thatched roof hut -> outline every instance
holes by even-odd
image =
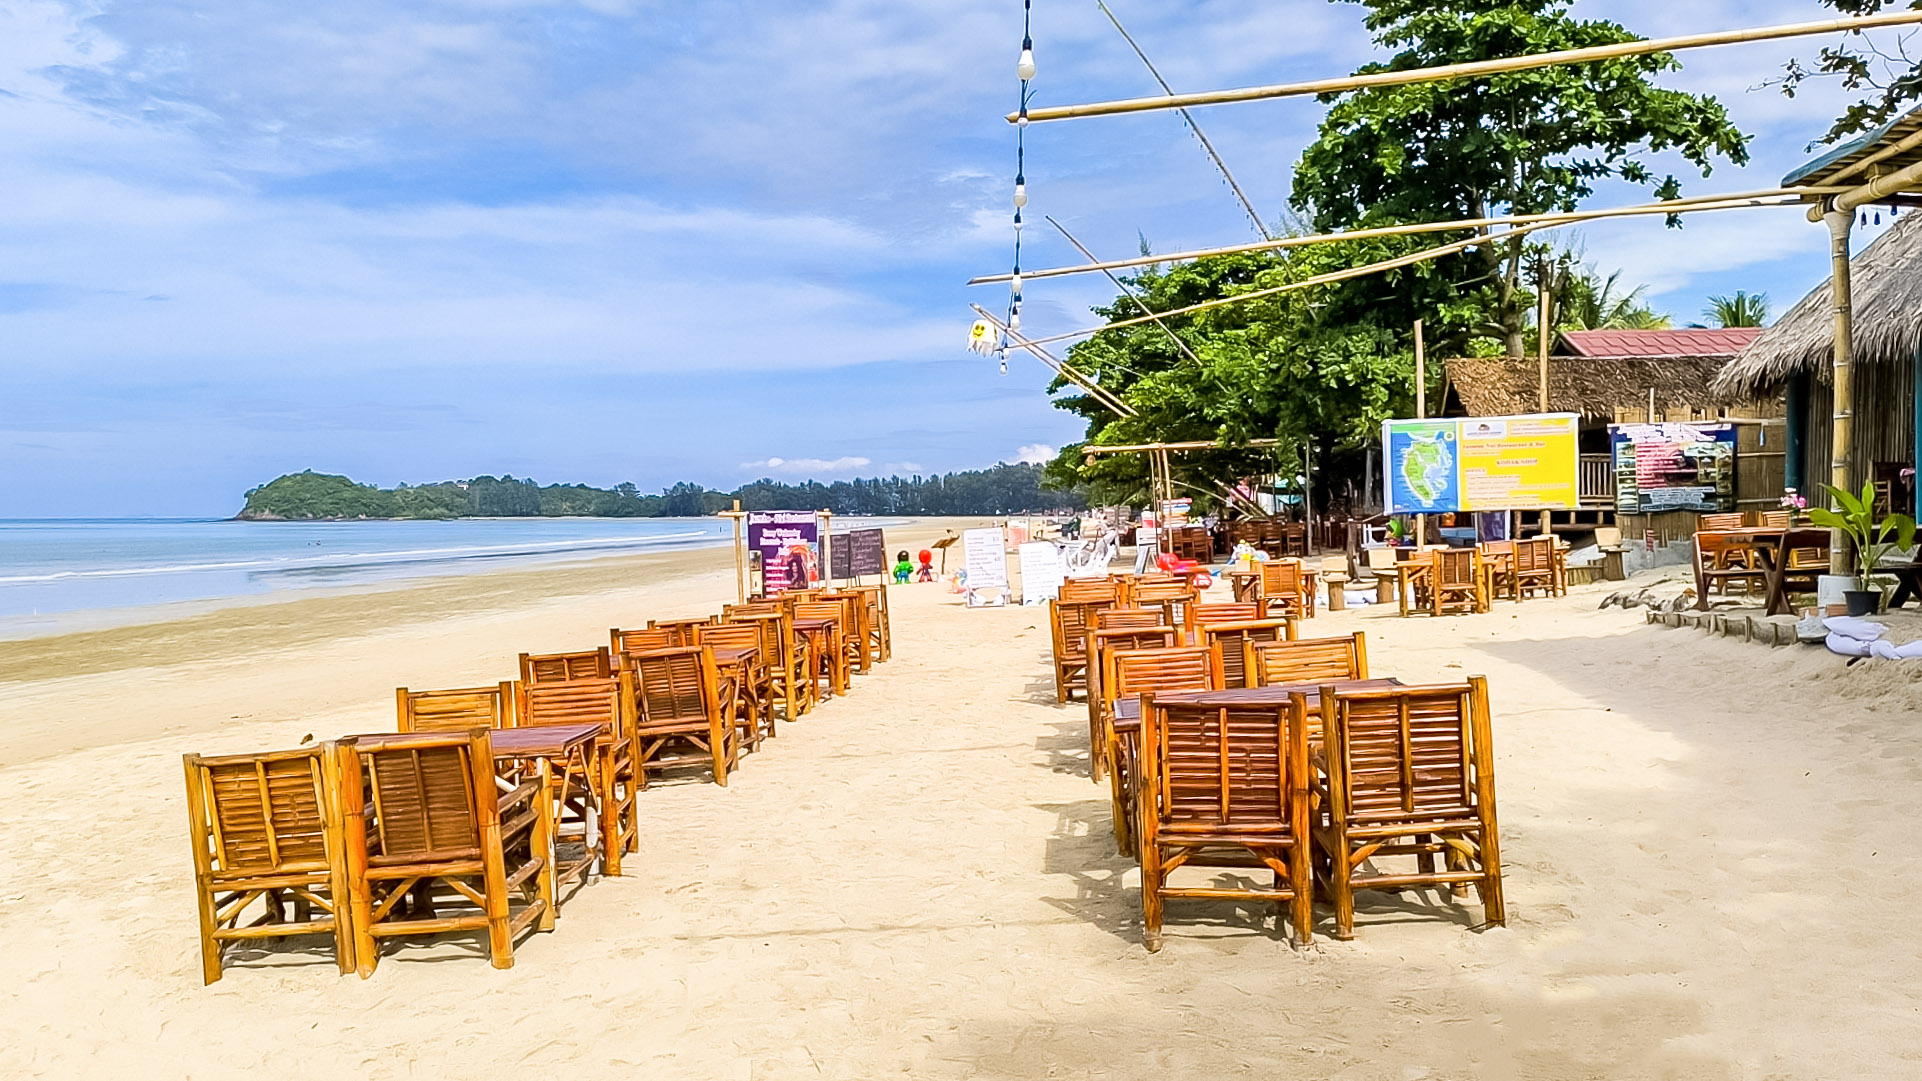
[[[1682,420],[1715,415],[1730,399],[1709,389],[1709,383],[1728,360],[1727,356],[1659,357],[1551,357],[1549,365],[1549,411],[1580,413],[1586,421],[1645,420],[1650,390],[1654,389],[1658,415]],[[1492,416],[1537,412],[1539,405],[1539,360],[1471,357],[1445,361],[1451,396],[1469,416]]]
[[[1852,260],[1853,359],[1858,368],[1907,367],[1922,348],[1922,212],[1911,211]],[[1805,375],[1826,386],[1833,359],[1834,323],[1831,283],[1824,281],[1719,372],[1714,385],[1715,392],[1755,401],[1780,393],[1794,375]]]

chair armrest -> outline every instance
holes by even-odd
[[[542,786],[539,779],[524,781],[512,790],[503,794],[497,802],[497,813],[503,815],[508,811],[532,799],[538,795]]]

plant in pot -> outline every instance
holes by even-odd
[[[1858,589],[1844,592],[1849,616],[1871,615],[1879,609],[1883,594],[1871,584],[1876,565],[1893,550],[1910,548],[1915,542],[1916,522],[1907,515],[1893,513],[1877,519],[1874,513],[1874,492],[1872,484],[1866,483],[1859,495],[1827,485],[1837,509],[1811,508],[1808,513],[1812,525],[1841,531],[1848,537],[1856,557]]]

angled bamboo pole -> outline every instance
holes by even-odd
[[[1845,185],[1782,187],[1742,192],[1713,194],[1593,210],[1513,215],[1406,224],[1284,238],[1274,240],[1062,267],[1022,271],[1023,281],[1100,271],[1119,270],[1158,263],[1186,262],[1214,256],[1286,249],[1332,242],[1549,222],[1574,222],[1616,217],[1675,214],[1713,204],[1715,209],[1732,208],[1735,204],[1762,206],[1775,205],[1786,197],[1802,199],[1851,190]],[[970,278],[969,285],[1007,283],[1012,275],[1001,273]]]
[[[1353,90],[1469,78],[1665,52],[1829,34],[1922,23],[1922,9],[1859,17],[1694,34],[1440,66],[1244,88],[1031,109],[1025,115],[1032,122],[1165,110],[1290,97],[1339,93]],[[1007,113],[1007,122],[1016,123],[1021,113]]]
[[[1136,290],[1111,272],[1104,272],[1111,283],[1146,315],[1152,317],[1156,324],[1185,356],[1196,364],[1201,365],[1201,361],[1184,340],[1180,338],[1140,296]],[[1049,214],[1043,218],[1088,259],[1095,260],[1093,254]]]
[[[1051,355],[1036,342],[1025,337],[979,305],[970,305],[979,316],[997,328],[1019,347],[1027,351],[1056,373],[1086,390],[1100,402],[1124,417],[1138,416],[1138,412],[1073,367]]]
[[[1233,295],[1162,312],[1161,316],[1179,315],[1371,274],[1423,262],[1472,247],[1501,241],[1519,235],[1576,224],[1577,218],[1522,224],[1499,233],[1481,235],[1386,260],[1333,272],[1278,286]],[[1135,325],[1149,321],[1146,317],[1113,321],[1099,326],[1049,336],[1031,340],[1038,345],[1091,335],[1100,331]],[[1657,211],[1663,213],[1681,213],[1785,205],[1793,205],[1792,199],[1771,203],[1745,200],[1740,202],[1702,205]]]
[[[1197,139],[1251,220],[1257,233],[1265,239],[1274,239],[1272,234],[1231,172],[1220,155],[1189,112],[1184,108],[1176,111]],[[1116,16],[1102,0],[1097,0],[1097,6],[1109,20],[1139,58],[1165,94],[1172,95],[1173,90]]]

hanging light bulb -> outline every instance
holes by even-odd
[[[1017,269],[1011,277],[1011,287],[1014,294],[1019,295],[1022,288],[1022,276]]]
[[[1036,67],[1032,49],[1031,39],[1025,39],[1017,63],[1017,73],[1020,80],[1024,82],[1032,80],[1036,73]]]
[[[1860,213],[1860,219],[1859,223],[1862,227],[1866,227],[1869,223],[1868,212],[1865,210]]]
[[[1018,176],[1015,185],[1012,198],[1013,204],[1017,209],[1025,207],[1028,202],[1024,177]]]
[[[1014,217],[1014,228],[1018,235],[1023,226],[1022,214],[1017,210]]]
[[[1005,376],[1007,373],[1007,351],[1005,348],[999,351],[999,370],[1001,375]]]
[[[1881,224],[1880,219],[1880,213],[1878,209],[1874,215],[1874,224],[1878,226]]]

